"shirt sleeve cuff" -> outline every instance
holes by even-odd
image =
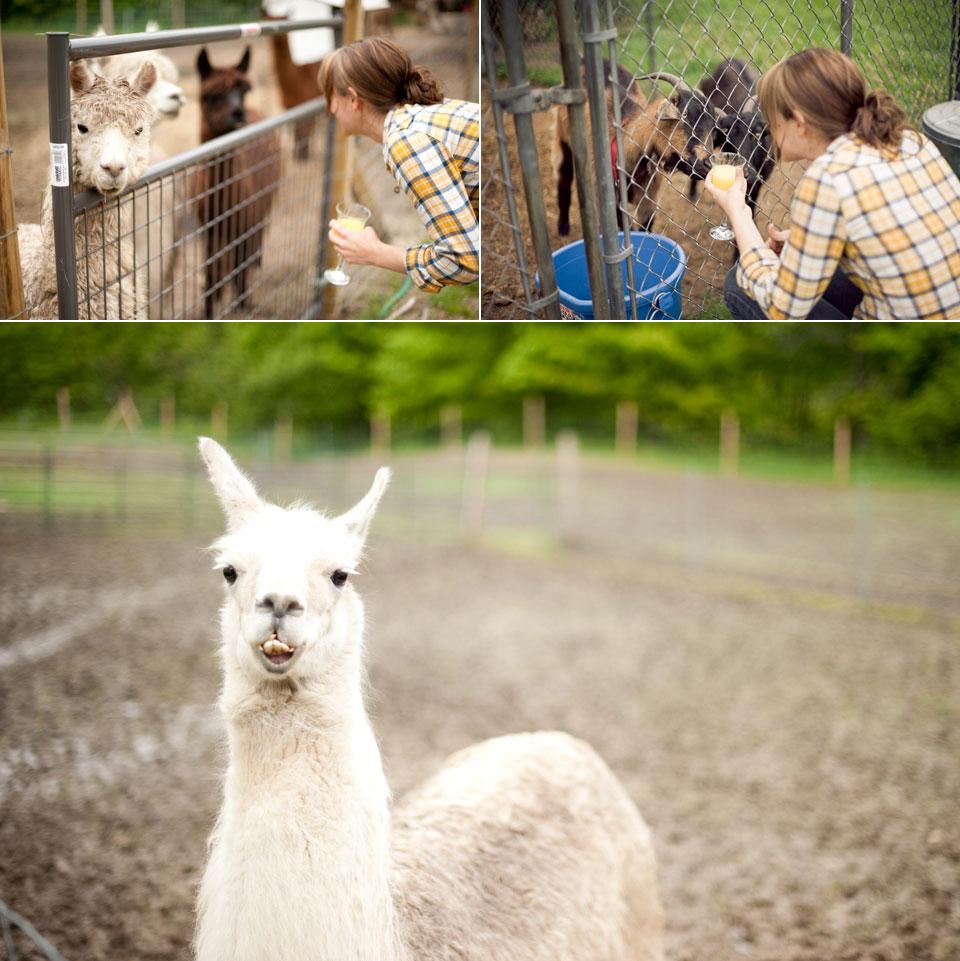
[[[414,246],[406,249],[405,254],[405,268],[408,275],[417,287],[429,293],[436,293],[442,289],[442,285],[426,271],[420,260],[424,246]]]
[[[760,299],[756,297],[755,288],[759,281],[770,272],[776,273],[779,266],[779,257],[767,245],[757,244],[741,254],[739,259],[736,276],[738,286],[755,299]]]

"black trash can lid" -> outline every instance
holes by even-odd
[[[938,142],[942,142],[954,147],[960,148],[960,100],[955,100],[938,104],[925,111],[922,120],[922,125],[926,134]]]

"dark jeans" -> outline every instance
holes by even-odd
[[[853,284],[842,270],[838,269],[831,280],[821,299],[814,305],[807,318],[814,320],[838,320],[851,319],[864,294]],[[734,320],[757,320],[768,319],[757,302],[746,294],[736,281],[736,264],[726,275],[723,293],[724,299]]]

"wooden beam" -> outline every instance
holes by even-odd
[[[16,218],[13,198],[12,151],[9,137],[2,53],[2,37],[0,37],[0,317],[7,319],[19,316],[24,310],[23,290]]]
[[[323,218],[324,230],[329,220],[333,218],[337,202],[349,201],[351,188],[350,175],[355,168],[353,140],[344,135],[338,124],[335,131],[332,162],[333,166],[330,205]],[[344,21],[343,32],[343,46],[363,37],[364,19],[362,0],[345,0],[343,10]],[[321,318],[331,318],[336,311],[339,288],[328,284],[323,291]],[[330,243],[327,255],[327,267],[336,267],[338,258],[335,248]]]

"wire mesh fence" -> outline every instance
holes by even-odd
[[[132,191],[112,201],[95,194],[76,213],[81,318],[176,319],[200,317],[299,318],[314,310],[318,296],[324,168],[328,162],[330,121],[321,104],[297,109],[281,123],[261,134],[253,127],[230,148],[194,160],[196,151],[152,169]]]
[[[618,316],[631,317],[635,299],[639,315],[664,316],[650,291],[668,288],[683,263],[682,314],[687,317],[722,315],[722,281],[737,257],[733,242],[710,237],[723,215],[698,184],[708,171],[708,156],[719,149],[744,154],[757,225],[765,236],[767,225],[786,226],[793,192],[805,168],[801,163],[774,165],[768,132],[753,96],[757,77],[785,55],[814,45],[843,49],[862,67],[871,85],[883,87],[904,104],[917,126],[924,109],[953,95],[956,86],[957,4],[932,0],[870,0],[855,5],[847,0],[775,0],[759,5],[739,1],[719,6],[710,0],[586,0],[578,5],[579,46],[588,68],[592,47],[604,57],[605,98],[607,123],[599,139],[608,147],[591,155],[592,187],[604,207],[603,180],[613,177],[620,236],[604,253],[622,271],[625,302]],[[505,95],[507,49],[521,44],[527,81],[534,87],[552,88],[564,81],[557,55],[559,38],[556,18],[545,16],[546,4],[500,0],[492,5],[485,43],[484,252],[483,300],[485,317],[538,316],[537,288],[531,264],[536,262],[517,151],[509,100],[496,102]],[[564,106],[533,113],[551,250],[585,237],[563,125]],[[570,270],[564,282],[592,310],[584,271]],[[516,3],[522,27],[517,35],[502,29],[505,3]],[[627,231],[651,231],[658,239],[652,242],[633,236],[631,246],[622,241]]]
[[[238,89],[232,115],[221,119],[222,106],[213,94],[204,94],[205,142],[149,169],[132,187],[111,198],[91,188],[76,198],[64,173],[54,179],[52,225],[59,263],[57,282],[60,316],[88,319],[157,319],[245,317],[298,318],[314,316],[319,308],[326,231],[320,228],[330,195],[333,127],[320,97],[264,121],[243,116],[244,71],[216,71],[206,62],[209,76],[221,73]],[[67,102],[67,61],[130,49],[130,41],[106,37],[77,43],[63,33],[49,38],[51,143],[63,145],[64,167],[74,134],[70,116],[57,108]],[[315,27],[321,20],[143,34],[134,49],[140,51]],[[76,186],[96,186],[90,154],[72,165]],[[96,126],[96,111],[89,107],[81,119]],[[93,138],[99,131],[78,123],[77,129]],[[321,22],[339,29],[340,20]]]
[[[64,961],[63,957],[51,943],[39,933],[33,925],[0,900],[0,930],[2,934],[5,961],[20,961],[39,952],[41,956],[49,961]],[[18,942],[27,943],[29,955],[18,950]]]

